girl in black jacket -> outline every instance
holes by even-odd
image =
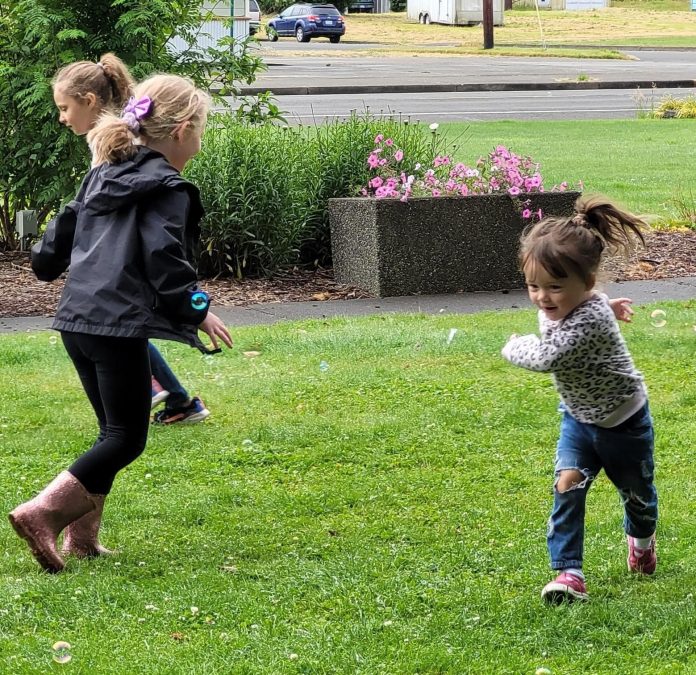
[[[196,328],[208,333],[215,349],[219,340],[229,347],[233,344],[224,323],[209,310],[209,297],[198,288],[196,273],[189,261],[190,246],[197,239],[199,222],[203,212],[197,188],[179,175],[188,160],[198,152],[207,114],[209,97],[185,78],[158,74],[139,84],[120,118],[107,113],[87,135],[93,155],[93,167],[84,179],[75,199],[50,223],[43,238],[32,250],[32,266],[39,279],[52,280],[70,268],[52,327],[59,331],[99,421],[100,434],[93,446],[53,480],[38,496],[18,507],[8,516],[18,535],[26,539],[35,558],[46,571],[57,572],[65,567],[56,547],[57,536],[68,525],[94,510],[100,497],[108,495],[117,473],[142,454],[147,438],[151,397],[147,339],[155,337],[178,340],[201,347]]]

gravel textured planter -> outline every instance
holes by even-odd
[[[509,289],[522,287],[523,279],[518,269],[517,255],[520,234],[526,223],[521,216],[521,204],[529,198],[531,210],[542,209],[543,215],[571,215],[578,191],[523,194],[514,199],[503,194],[462,197],[413,198],[405,203],[395,199],[343,198],[329,200],[332,252],[335,277],[338,282],[354,285],[379,297]]]

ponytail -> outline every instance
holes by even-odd
[[[90,93],[94,94],[102,108],[115,112],[120,111],[126,100],[131,96],[134,85],[134,81],[125,63],[113,53],[108,53],[103,55],[97,64],[91,61],[78,61],[63,67],[55,75],[52,82],[53,87],[60,85],[66,95],[79,99]]]
[[[126,119],[118,117],[110,112],[101,116],[97,123],[87,134],[87,140],[92,153],[92,166],[97,166],[104,163],[114,164],[126,161],[134,156],[137,150],[137,132],[133,130]]]
[[[619,208],[600,194],[587,197],[581,196],[576,202],[575,207],[576,215],[570,221],[593,231],[602,241],[604,246],[614,250],[629,253],[633,250],[637,238],[643,246],[645,241],[642,231],[646,226],[645,222],[636,216]]]

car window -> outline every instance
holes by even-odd
[[[252,12],[260,12],[259,7],[256,1],[257,0],[249,0],[249,10]]]

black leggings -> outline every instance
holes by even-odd
[[[69,470],[85,487],[92,494],[108,494],[117,473],[137,458],[144,450],[147,438],[151,403],[151,378],[147,343],[147,339],[97,336],[80,333],[62,332],[61,336],[68,354],[72,360],[99,422],[99,435],[93,446],[73,463]]]

